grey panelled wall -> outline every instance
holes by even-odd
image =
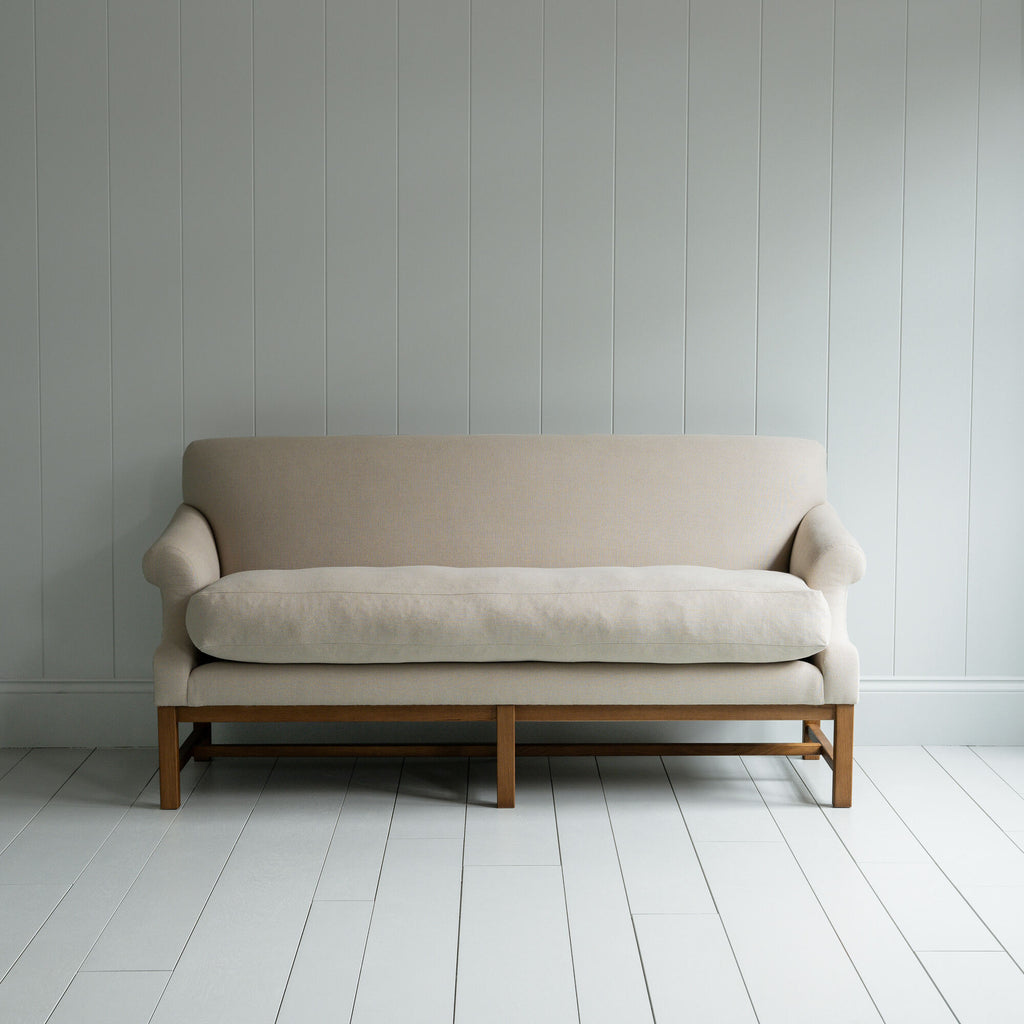
[[[1008,0],[584,0],[255,0],[3,0],[0,20],[0,677],[19,682],[146,679],[158,624],[157,594],[142,581],[138,560],[173,509],[181,447],[194,436],[342,432],[763,432],[810,436],[828,443],[831,495],[869,555],[869,575],[852,593],[851,625],[868,678],[1023,679],[1024,407],[1024,193],[1021,2]]]

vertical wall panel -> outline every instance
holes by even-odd
[[[888,676],[893,672],[893,641],[896,526],[903,178],[903,142],[907,4],[884,0],[840,0],[836,7],[828,426],[829,496],[868,555],[868,573],[850,594],[850,628],[866,675]]]
[[[977,244],[974,337],[971,486],[966,668],[967,674],[1024,675],[1024,647],[1021,643],[1022,604],[1006,599],[1009,580],[1017,592],[1024,573],[1024,532],[1020,527],[1024,502],[1024,404],[1021,393],[1024,376],[1024,148],[1024,97],[1022,93],[1021,4],[1012,0],[982,0]]]
[[[34,21],[32,0],[13,0],[0,6],[0,231],[0,401],[0,517],[5,536],[0,553],[0,677],[40,678],[42,671],[39,367],[35,160]]]
[[[470,430],[479,433],[533,433],[540,429],[541,262],[543,143],[543,1],[534,0],[511,4],[504,0],[475,0],[472,10],[471,103]]]
[[[326,200],[328,433],[395,433],[397,426],[397,0],[327,0]]]
[[[543,308],[542,361],[542,426],[545,433],[602,433],[611,431],[612,395],[614,162],[615,12],[613,0],[547,0],[545,6]]]
[[[404,433],[464,433],[468,431],[469,319],[468,251],[469,223],[469,0],[420,0],[399,6],[399,327],[398,372],[399,430]]]
[[[108,216],[106,3],[99,0],[70,4],[41,0],[37,4],[37,93],[43,560],[44,670],[51,677],[111,677],[113,673],[112,570],[110,297]]]
[[[614,431],[624,433],[677,433],[682,430],[685,260],[685,212],[687,25],[688,5],[674,0],[620,0],[617,6],[615,153]]]
[[[254,427],[253,223],[252,160],[252,0],[181,0],[181,97],[184,386],[185,439],[252,434]]]
[[[255,317],[255,425],[257,434],[325,434],[326,425],[325,364],[324,140],[325,68],[324,32],[325,0],[293,0],[285,5],[271,0],[255,0],[253,30]]]
[[[895,671],[903,675],[937,675],[964,672],[966,595],[977,140],[979,5],[958,0],[910,0],[908,31],[903,299],[900,399],[900,428]]]
[[[182,388],[178,6],[161,0],[109,0],[110,178],[113,411],[114,621],[115,675],[139,678],[148,676],[160,626],[160,596],[141,576],[141,555],[162,529],[180,495],[180,458],[182,442]]]
[[[757,431],[762,434],[807,437],[826,442],[829,246],[833,20],[833,7],[818,0],[764,0],[762,41],[757,330]]]
[[[691,0],[690,23],[686,279],[685,424],[688,433],[752,433],[755,427],[757,210],[760,53],[760,4],[754,0]]]

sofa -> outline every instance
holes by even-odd
[[[539,436],[368,436],[225,438],[194,441],[182,456],[182,504],[144,558],[144,574],[162,593],[163,632],[153,660],[162,808],[180,806],[180,771],[190,757],[333,755],[485,755],[496,759],[498,807],[514,806],[516,754],[773,754],[825,760],[833,773],[832,804],[852,804],[853,710],[858,697],[859,661],[846,626],[847,590],[864,572],[864,554],[826,499],[826,452],[816,441],[758,436]],[[516,743],[516,723],[688,721],[792,721],[801,725],[794,742]],[[493,743],[214,743],[213,724],[229,722],[493,722]]]

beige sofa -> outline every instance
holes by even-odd
[[[146,578],[162,590],[164,631],[154,659],[163,807],[180,805],[179,771],[190,756],[440,754],[497,756],[498,806],[514,805],[515,753],[768,753],[825,758],[833,770],[833,804],[851,805],[853,708],[858,696],[859,660],[846,629],[847,588],[864,574],[864,555],[826,500],[825,452],[816,442],[781,438],[683,435],[245,438],[201,440],[189,445],[183,459],[183,503],[143,561]],[[802,739],[788,743],[515,744],[517,721],[790,720],[802,723]],[[497,727],[494,744],[214,744],[213,722],[490,721]],[[194,726],[179,747],[179,722]],[[831,742],[820,726],[833,720]]]

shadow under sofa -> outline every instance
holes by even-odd
[[[825,759],[833,771],[833,805],[850,806],[852,794],[853,713],[859,686],[859,658],[846,630],[846,591],[864,572],[864,555],[826,500],[825,451],[815,442],[770,436],[534,436],[231,438],[194,441],[183,454],[183,503],[143,561],[146,577],[162,591],[163,633],[153,661],[163,808],[180,805],[180,770],[190,757],[273,755],[448,755],[497,757],[498,806],[514,806],[516,754],[775,754]],[[264,608],[261,628],[280,631],[290,644],[239,646],[246,660],[206,654],[189,633],[202,601],[247,580],[322,579],[327,568],[337,575],[372,572],[390,579],[400,567],[444,567],[459,580],[481,572],[577,579],[606,566],[634,580],[649,567],[685,569],[696,582],[687,594],[672,596],[684,617],[718,638],[740,632],[758,642],[721,647],[739,660],[710,660],[716,647],[696,645],[705,661],[675,661],[673,642],[632,645],[620,621],[586,622],[585,642],[551,660],[536,657],[435,660],[457,628],[442,633],[440,646],[402,647],[402,661],[315,661],[324,647],[291,644],[292,632],[349,615],[350,594],[321,596],[315,582],[300,599],[330,602],[289,624]],[[494,721],[494,744],[229,744],[213,742],[213,722]],[[725,720],[801,722],[800,739],[790,743],[516,743],[516,722]],[[811,648],[772,647],[774,604],[744,612],[750,622],[724,616],[732,588],[758,593],[759,579],[783,583],[784,601],[795,601],[788,629],[804,630],[799,608],[816,610],[819,636]],[[220,618],[221,633],[235,630],[230,603]],[[510,657],[537,654],[533,647],[509,644]],[[363,659],[362,649],[339,645],[340,657]],[[672,608],[660,610],[661,629],[672,626]],[[178,742],[181,722],[194,726],[183,744]],[[626,613],[633,614],[633,595],[623,586]],[[555,602],[562,626],[575,624]],[[712,578],[723,594],[700,589]],[[373,604],[363,625],[373,632]],[[821,722],[834,722],[831,742]],[[527,600],[540,600],[528,584]]]

